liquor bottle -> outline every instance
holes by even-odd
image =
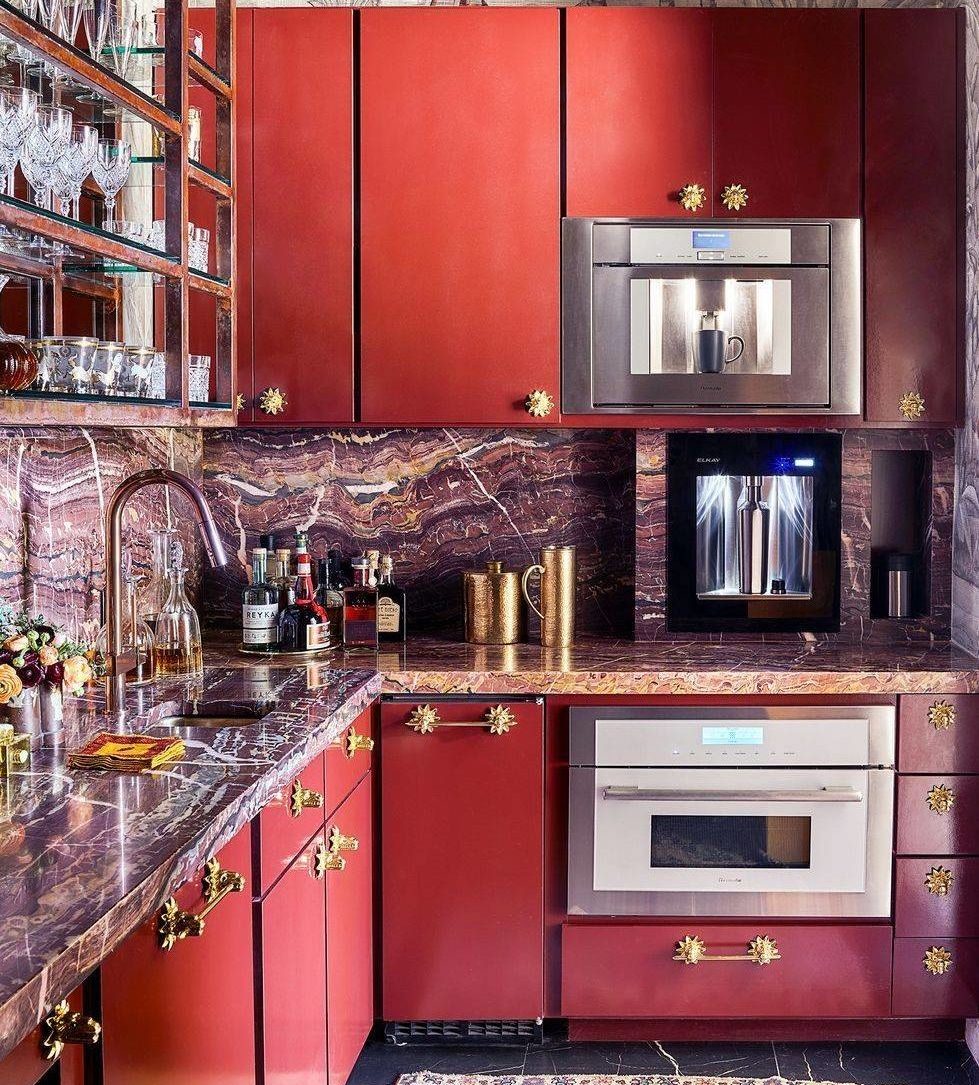
[[[279,652],[304,652],[329,647],[329,625],[312,607],[297,603],[295,590],[290,585],[285,594],[285,604],[279,613],[278,622]]]
[[[252,580],[242,593],[242,647],[252,650],[274,650],[278,644],[277,622],[279,610],[278,589],[267,581],[267,551],[263,546],[252,550]]]
[[[319,559],[317,566],[317,578],[316,599],[325,612],[330,624],[330,631],[331,641],[335,644],[341,643],[343,620],[343,594],[333,582],[330,573],[330,565],[328,559]]]
[[[393,583],[393,559],[387,554],[380,558],[380,582],[378,587],[377,618],[378,640],[383,642],[404,641],[406,637],[406,624],[405,591]]]
[[[297,605],[307,607],[313,610],[321,622],[327,621],[327,615],[325,610],[317,600],[314,582],[312,574],[312,562],[308,550],[307,535],[301,531],[297,536],[297,572],[294,585],[295,593],[295,600]]]
[[[342,553],[338,550],[328,552],[328,563],[331,583],[338,592],[342,592],[345,587],[352,586],[353,582],[352,571],[349,562],[345,560]]]
[[[287,548],[279,548],[275,550],[276,568],[272,582],[279,592],[279,602],[280,610],[284,607],[287,589],[293,586],[293,579],[291,575],[291,550]]]
[[[377,590],[369,585],[370,561],[365,555],[353,559],[354,585],[343,590],[343,641],[346,648],[376,648],[378,641],[377,612],[378,602]]]

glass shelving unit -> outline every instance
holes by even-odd
[[[119,219],[164,223],[151,245],[108,228],[104,195],[90,177],[83,190],[79,220],[35,205],[18,169],[15,195],[0,194],[0,273],[17,285],[11,298],[0,292],[0,323],[8,333],[20,333],[36,344],[50,337],[89,336],[155,350],[165,358],[165,382],[150,396],[121,390],[109,395],[46,385],[0,397],[0,420],[13,424],[233,425],[236,396],[234,346],[235,288],[233,277],[234,185],[233,164],[235,0],[216,0],[211,61],[188,51],[188,0],[165,0],[152,17],[161,34],[156,43],[136,45],[125,79],[114,70],[112,55],[95,61],[80,45],[67,42],[25,14],[10,0],[0,0],[0,85],[29,85],[45,104],[68,107],[77,121],[97,127],[100,138],[126,138],[133,150],[133,163],[114,215]],[[194,298],[205,298],[213,308],[214,344],[208,400],[191,400],[189,373],[191,311],[201,303]],[[188,238],[193,192],[209,202],[205,221],[211,232],[207,269],[191,265]],[[205,111],[212,140],[206,164],[191,137],[195,118],[199,126],[200,95],[209,96]]]

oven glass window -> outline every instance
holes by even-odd
[[[651,820],[651,868],[808,868],[811,863],[811,818],[804,816],[652,815]]]

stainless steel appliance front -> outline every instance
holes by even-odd
[[[711,220],[700,224],[667,220],[564,219],[562,242],[562,409],[567,413],[715,412],[726,411],[858,414],[861,409],[861,284],[859,220],[783,221]]]
[[[587,915],[882,917],[890,915],[895,731],[893,707],[780,707],[738,708],[572,708],[569,840],[569,914]]]

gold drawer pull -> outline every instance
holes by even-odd
[[[328,871],[341,871],[345,869],[346,859],[336,851],[330,848],[322,841],[316,845],[312,875],[318,880],[322,880]]]
[[[932,946],[926,951],[922,960],[923,967],[931,975],[943,975],[950,971],[952,966],[952,954],[942,946]]]
[[[450,722],[442,721],[435,707],[426,704],[414,708],[405,723],[419,734],[431,734],[437,728],[487,728],[491,734],[500,735],[508,733],[518,722],[508,707],[499,705],[488,708],[481,720],[472,721]]]
[[[352,724],[347,733],[345,743],[345,753],[348,758],[353,758],[357,751],[362,751],[369,753],[374,750],[374,740],[370,736],[359,734]]]
[[[54,1007],[44,1022],[45,1030],[41,1043],[47,1060],[53,1061],[59,1058],[63,1051],[65,1044],[94,1044],[99,1041],[101,1034],[101,1026],[99,1022],[83,1013],[72,1011],[67,1001],[62,1001]]]
[[[925,876],[924,883],[928,893],[945,898],[949,894],[955,878],[954,872],[940,865],[931,868],[930,872]]]
[[[745,961],[764,966],[782,958],[775,940],[766,936],[757,936],[749,943],[745,954],[708,954],[706,944],[697,936],[688,935],[676,943],[673,960],[690,965],[694,965],[704,962],[734,962]]]
[[[927,794],[926,801],[930,810],[940,815],[946,815],[951,809],[955,800],[955,795],[952,788],[943,783],[933,785]]]
[[[242,874],[221,868],[217,858],[212,858],[205,864],[205,873],[202,880],[202,890],[205,906],[197,913],[181,910],[172,896],[167,899],[161,908],[158,925],[158,935],[161,948],[165,951],[171,950],[177,941],[190,937],[199,937],[204,933],[206,916],[230,893],[243,891],[246,881]]]
[[[553,397],[544,389],[534,389],[525,397],[524,408],[530,416],[538,418],[547,417],[553,411],[555,404]]]
[[[956,711],[954,706],[945,701],[936,701],[929,707],[927,715],[930,723],[937,732],[950,729],[956,721]]]
[[[304,810],[321,808],[324,803],[324,796],[317,791],[304,787],[298,778],[293,782],[289,805],[290,815],[294,818],[300,817]]]
[[[344,835],[335,824],[330,830],[329,845],[330,851],[337,854],[343,851],[355,851],[359,849],[359,843],[358,839],[352,836]]]
[[[681,187],[678,193],[678,198],[682,208],[687,211],[695,212],[701,209],[704,205],[706,201],[706,193],[704,187],[697,183],[690,182]]]
[[[925,402],[921,394],[916,391],[907,391],[902,396],[899,402],[899,411],[906,420],[911,421],[916,421],[921,417],[925,409]]]
[[[727,210],[738,211],[744,209],[748,202],[748,192],[745,186],[739,183],[733,183],[728,185],[722,190],[721,197],[721,202]]]

